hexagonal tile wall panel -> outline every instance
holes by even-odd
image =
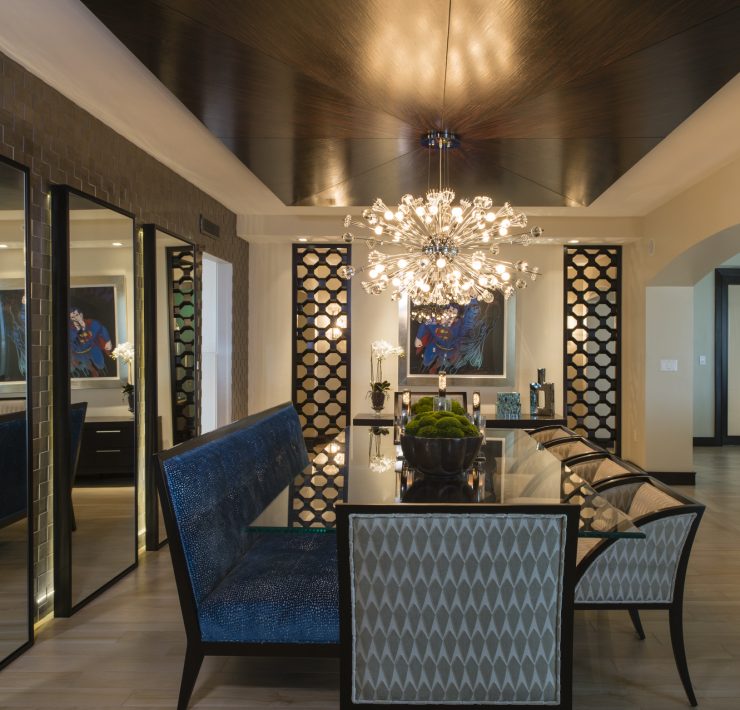
[[[584,437],[618,453],[620,446],[621,403],[620,398],[621,371],[620,367],[621,246],[580,246],[565,248],[564,257],[565,288],[564,365],[565,409],[568,426]]]

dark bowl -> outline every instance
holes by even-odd
[[[476,500],[475,492],[464,477],[427,477],[417,479],[401,497],[402,502],[413,503],[470,503]]]
[[[449,478],[459,476],[471,467],[480,449],[482,442],[482,435],[475,437],[451,438],[434,438],[420,437],[405,434],[401,435],[401,445],[404,457],[410,466],[427,476],[443,478]]]

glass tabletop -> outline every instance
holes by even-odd
[[[334,505],[339,501],[361,504],[398,504],[414,502],[531,504],[536,503],[575,503],[581,507],[579,537],[645,537],[628,516],[615,507],[522,430],[506,429],[488,430],[478,459],[464,477],[452,480],[426,479],[404,462],[400,445],[394,442],[393,427],[352,426],[332,440],[308,445],[313,462],[290,488],[290,525],[309,526],[332,525],[335,518]]]

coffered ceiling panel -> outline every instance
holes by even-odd
[[[736,0],[593,0],[584,3],[561,0],[330,0],[82,0],[125,45],[287,205],[364,205],[380,195],[393,204],[403,192],[423,193],[429,179],[429,156],[418,140],[428,129],[443,128],[460,133],[462,143],[451,158],[451,183],[460,195],[486,194],[524,206],[588,205],[740,70],[740,2]]]

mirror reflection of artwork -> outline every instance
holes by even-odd
[[[116,288],[110,284],[98,286],[73,286],[70,290],[68,325],[70,356],[70,376],[74,378],[114,378],[118,376],[118,365],[110,355],[117,343],[116,314]]]
[[[0,382],[22,381],[26,379],[25,301],[25,295],[23,289],[10,289],[0,291]]]
[[[433,374],[444,370],[448,375],[463,376],[502,376],[505,372],[505,314],[504,299],[497,295],[493,303],[480,303],[476,300],[465,306],[456,306],[458,316],[449,324],[422,324],[412,320],[409,324],[409,340],[408,363],[410,375]]]

